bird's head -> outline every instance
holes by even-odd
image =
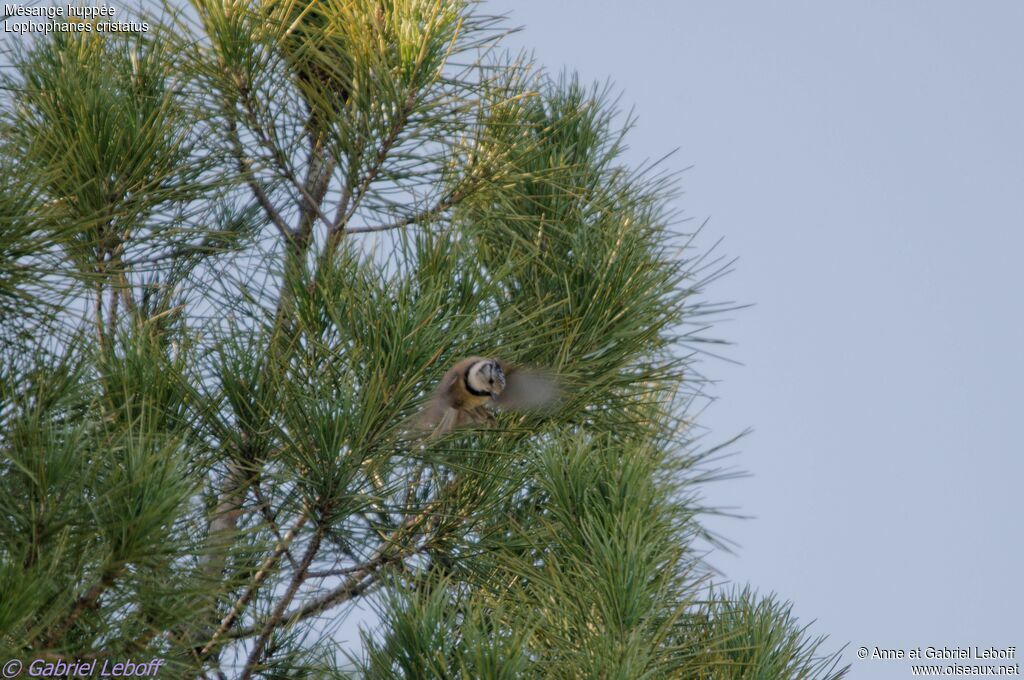
[[[467,384],[476,391],[489,393],[492,399],[497,399],[505,389],[506,379],[503,371],[499,363],[493,360],[481,360],[471,367],[467,376]]]

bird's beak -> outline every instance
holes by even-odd
[[[492,400],[496,401],[499,396],[500,395],[496,392],[492,392],[494,391],[490,392],[490,396]]]

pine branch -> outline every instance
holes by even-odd
[[[115,584],[118,578],[124,572],[122,567],[110,567],[105,571],[100,580],[74,602],[69,613],[61,624],[45,638],[44,647],[53,647],[72,627],[85,612],[98,608],[100,598],[109,588]]]
[[[272,571],[282,555],[286,553],[290,544],[294,541],[300,530],[309,518],[308,512],[304,511],[284,536],[279,539],[273,551],[265,559],[255,574],[246,589],[233,605],[230,611],[223,619],[206,644],[200,652],[200,657],[205,658],[211,651],[223,635],[228,632]],[[301,566],[295,572],[301,571]]]
[[[279,233],[286,242],[290,243],[296,238],[283,218],[270,200],[265,190],[256,177],[251,159],[246,157],[242,143],[238,135],[237,124],[232,114],[226,113],[228,136],[233,148],[238,169],[255,198],[269,220],[277,229]]]
[[[378,573],[387,566],[398,563],[429,549],[429,542],[419,545],[411,542],[402,546],[403,541],[415,538],[419,529],[434,516],[434,511],[446,502],[445,497],[450,496],[462,486],[461,478],[449,483],[443,496],[432,501],[416,513],[410,513],[390,535],[384,538],[381,545],[371,557],[347,571],[351,575],[341,585],[286,614],[277,617],[275,625],[291,625],[344,603],[364,593],[373,583]],[[243,638],[256,634],[258,627],[250,627],[235,633],[232,637]]]
[[[348,188],[338,207],[335,217],[328,230],[328,237],[324,253],[328,256],[335,251],[351,217],[356,213],[363,198],[381,170],[389,154],[408,121],[409,116],[412,112],[416,97],[415,91],[410,91],[399,113],[386,136],[380,143],[371,166],[355,188],[349,193]]]
[[[270,138],[260,121],[256,109],[257,103],[252,99],[251,90],[245,88],[242,92],[242,103],[252,131],[261,147],[271,154],[277,169],[299,192],[301,197],[298,224],[291,232],[299,242],[305,243],[309,241],[314,222],[318,217],[328,228],[331,222],[322,211],[322,203],[329,187],[335,160],[325,158],[321,131],[310,130],[310,155],[305,182],[300,182],[287,158],[277,143]]]
[[[269,639],[274,630],[278,626],[285,611],[294,598],[297,592],[307,577],[307,571],[319,552],[323,535],[322,530],[318,527],[314,533],[310,543],[300,563],[300,567],[293,576],[286,591],[265,623],[254,645],[239,680],[249,680],[258,665],[261,661]]]

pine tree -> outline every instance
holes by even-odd
[[[724,267],[677,233],[674,175],[623,162],[624,139],[633,121],[620,115],[608,90],[548,76],[528,59],[502,50],[503,20],[459,0],[193,0],[189,10],[146,17],[147,33],[56,32],[15,43],[0,106],[0,217],[0,646],[7,657],[25,659],[164,659],[163,677],[572,678],[838,678],[846,672],[776,599],[711,586],[705,552],[720,545],[702,525],[701,485],[717,477],[713,449],[702,448],[690,412],[703,384],[695,361],[718,306],[704,302],[703,289]],[[441,375],[458,358],[492,356],[553,371],[562,389],[558,405],[547,412],[499,413],[495,424],[428,438],[414,424]],[[355,648],[333,634],[359,601],[375,608],[380,621]]]

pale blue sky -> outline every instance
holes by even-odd
[[[1024,475],[1021,415],[1024,266],[1024,4],[1017,2],[642,2],[523,0],[489,3],[526,29],[512,38],[553,70],[576,67],[587,80],[612,79],[639,116],[630,156],[637,161],[679,147],[671,164],[686,171],[679,206],[698,222],[709,216],[705,244],[724,236],[723,252],[740,258],[734,274],[714,285],[709,297],[756,304],[717,330],[736,344],[727,354],[745,365],[705,364],[719,398],[701,420],[722,437],[752,427],[733,462],[753,476],[707,488],[707,500],[756,516],[751,521],[715,521],[714,528],[741,544],[737,554],[712,559],[731,578],[794,601],[797,615],[847,648],[853,678],[909,677],[908,663],[856,660],[857,646],[1024,646],[1024,602],[1021,499]]]

